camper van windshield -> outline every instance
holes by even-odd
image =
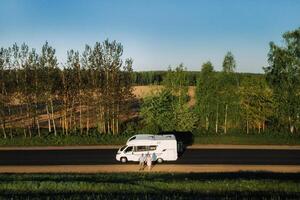
[[[137,138],[135,137],[137,136],[133,136],[133,137],[128,140],[131,141]]]
[[[128,146],[124,146],[120,148],[120,151],[122,151]]]

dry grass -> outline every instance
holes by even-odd
[[[163,86],[157,85],[151,85],[147,86],[134,86],[133,89],[133,94],[139,99],[145,98],[145,97],[158,93],[161,89],[162,91]]]
[[[148,86],[134,86],[133,91],[134,95],[139,99],[142,99],[146,97],[157,93],[163,89],[163,86],[157,85],[150,85]],[[196,87],[194,86],[189,86],[188,90],[188,94],[190,98],[189,103],[190,106],[194,106],[196,101],[195,98],[195,91]]]

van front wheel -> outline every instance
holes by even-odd
[[[120,159],[122,163],[126,163],[127,162],[127,158],[125,157],[123,157]]]
[[[163,163],[163,159],[162,158],[158,158],[157,161],[157,163]]]

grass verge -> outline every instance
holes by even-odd
[[[296,134],[292,135],[288,133],[280,133],[274,132],[260,133],[262,134],[256,133],[249,134],[241,133],[233,133],[226,134],[204,133],[198,133],[194,134],[194,144],[225,144],[248,145],[300,145],[300,135]]]
[[[91,199],[196,199],[204,197],[212,199],[227,198],[236,198],[240,199],[254,197],[273,199],[300,198],[300,174],[290,174],[258,172],[242,172],[238,173],[195,173],[185,174],[177,173],[173,174],[167,173],[145,173],[89,174],[84,175],[80,174],[0,174],[0,198],[25,199]]]
[[[59,132],[57,136],[54,136],[53,133],[48,133],[47,130],[43,130],[41,137],[36,136],[24,138],[23,135],[19,133],[14,135],[14,137],[5,139],[0,137],[0,146],[54,146],[77,145],[121,145],[125,144],[128,138],[133,135],[139,133],[126,133],[116,135],[108,134],[99,134],[96,130],[92,130],[89,134],[83,134],[81,135],[77,132],[71,133],[68,135],[64,135]],[[278,133],[274,132],[249,134],[240,133],[236,131],[237,132],[231,132],[227,134],[220,134],[200,132],[194,132],[194,144],[226,144],[249,145],[300,145],[300,135],[296,134],[292,135],[288,133]]]

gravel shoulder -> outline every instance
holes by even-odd
[[[70,165],[48,166],[0,166],[0,173],[114,173],[137,172],[145,173],[157,172],[180,173],[200,173],[223,172],[234,172],[249,171],[253,172],[258,171],[272,172],[291,173],[300,173],[300,166],[294,165],[288,165],[290,166],[282,165],[175,165],[171,164],[165,165],[155,165],[149,172],[147,168],[140,172],[138,164],[126,164],[124,165]]]

